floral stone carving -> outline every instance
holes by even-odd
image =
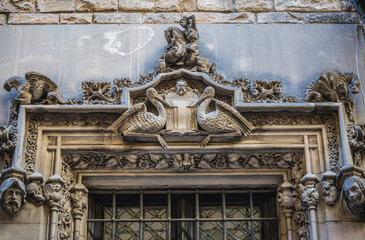
[[[216,65],[207,58],[200,55],[199,45],[198,47],[199,36],[196,24],[195,15],[185,16],[180,20],[180,24],[184,29],[183,31],[178,28],[174,27],[169,27],[165,32],[165,38],[168,44],[159,60],[159,65],[156,69],[157,73],[163,72],[167,72],[175,70],[181,68],[185,68],[194,71],[209,73],[215,72]]]
[[[108,129],[112,131],[116,134],[123,134],[124,136],[131,133],[135,134],[144,135],[148,135],[156,137],[163,148],[167,148],[168,146],[164,139],[157,133],[165,126],[167,117],[166,112],[164,105],[170,106],[157,92],[154,88],[148,88],[146,92],[147,97],[152,104],[157,108],[158,116],[150,112],[147,112],[147,106],[143,103],[138,103],[129,108],[126,112],[123,113],[121,117],[116,120]]]
[[[339,73],[332,71],[324,71],[317,81],[312,83],[307,87],[305,101],[308,102],[344,102],[348,116],[349,116],[350,120],[353,120],[354,108],[354,104],[353,100],[349,96],[349,92],[348,87],[354,95],[360,91],[360,85],[357,76],[352,73]]]
[[[88,103],[92,103],[96,104],[101,103],[109,103],[114,101],[111,97],[112,92],[111,91],[111,83],[109,82],[101,82],[92,81],[88,82],[82,82],[82,93],[83,91],[82,101],[87,104]]]
[[[18,77],[12,77],[7,80],[4,85],[4,89],[9,92],[14,88],[18,91],[18,99],[20,103],[25,105],[34,103],[43,104],[47,103],[50,104],[54,104],[65,103],[61,98],[61,91],[54,82],[44,75],[39,73],[33,72],[27,72],[25,75],[25,79]]]
[[[252,124],[235,109],[229,105],[221,101],[215,101],[216,110],[212,112],[208,113],[207,112],[209,105],[214,98],[215,94],[215,91],[213,87],[208,86],[204,91],[200,98],[195,101],[192,105],[193,106],[200,104],[197,111],[197,116],[200,127],[204,129],[209,134],[200,144],[203,148],[207,145],[211,137],[216,135],[221,136],[225,135],[226,136],[246,136],[250,135],[255,128]]]

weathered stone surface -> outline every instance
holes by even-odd
[[[356,11],[354,7],[354,6],[351,1],[347,0],[340,1],[342,2],[342,11]]]
[[[198,10],[207,11],[231,11],[233,10],[234,2],[233,0],[197,0],[197,2]]]
[[[178,23],[180,19],[180,15],[177,13],[150,13],[143,16],[143,23],[154,24],[167,24]]]
[[[94,16],[94,21],[95,23],[108,24],[118,23],[123,24],[138,23],[142,23],[142,15],[139,13],[95,13]]]
[[[36,0],[1,0],[0,3],[0,12],[35,12],[35,10]]]
[[[258,13],[257,15],[257,19],[258,23],[299,23],[303,23],[303,18],[302,20],[300,14],[292,15],[294,14],[283,12],[270,12],[268,13]]]
[[[187,11],[195,11],[197,6],[195,0],[156,0],[156,10],[161,11],[176,11],[180,12]]]
[[[11,13],[9,16],[8,24],[58,24],[59,22],[59,14],[37,14],[27,13],[23,14],[17,13]]]
[[[340,13],[308,13],[302,14],[304,19],[305,23],[338,23],[355,24],[359,22],[359,19],[357,13],[349,12],[342,12]]]
[[[249,23],[255,23],[256,19],[255,18],[255,14],[253,13],[202,13],[204,12],[193,13],[189,12],[191,13],[184,13],[187,15],[194,14],[196,18],[197,23]]]
[[[322,1],[316,0],[275,0],[275,7],[276,11],[298,11],[302,12],[317,11],[341,11],[341,0],[320,0]]]
[[[243,12],[241,11],[256,12],[260,12],[269,11],[273,10],[274,6],[274,4],[273,0],[259,0],[261,1],[253,0],[237,0],[235,6],[236,11]]]
[[[71,13],[69,14],[61,14],[60,21],[61,24],[87,24],[92,23],[92,18],[93,14],[91,13]]]
[[[89,12],[98,11],[116,11],[118,7],[118,0],[76,0],[76,11],[85,11]]]
[[[0,14],[0,25],[2,25],[6,24],[7,20],[7,18],[5,14]]]
[[[75,0],[61,0],[63,1],[57,0],[38,0],[37,5],[37,7],[38,11],[43,12],[70,12],[74,11],[75,7]]]
[[[155,0],[141,0],[137,1],[133,0],[119,0],[119,9],[124,10],[153,10],[153,9],[155,5]]]

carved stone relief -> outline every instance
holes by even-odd
[[[1,207],[7,214],[12,215],[13,215],[19,212],[25,206],[26,200],[26,191],[24,183],[18,179],[13,177],[4,180],[0,186],[0,195]]]
[[[358,126],[360,125],[349,124],[348,127],[348,136],[350,147],[352,152],[353,160],[355,166],[362,167],[362,156],[365,151],[365,127],[364,125]]]
[[[38,206],[42,205],[45,200],[44,196],[43,195],[43,188],[42,184],[43,182],[43,177],[40,173],[34,172],[36,173],[32,173],[29,177],[29,182],[26,187],[27,195],[27,200],[32,203]]]
[[[324,201],[326,205],[331,206],[335,205],[336,202],[338,197],[337,182],[337,174],[333,172],[329,171],[328,171],[324,173],[322,177],[323,197]]]
[[[344,210],[349,214],[353,216],[360,217],[365,217],[365,187],[364,180],[363,178],[352,176],[354,177],[349,177],[344,181],[342,189],[342,195],[344,199],[342,201]]]

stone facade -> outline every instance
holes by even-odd
[[[101,24],[109,23],[120,24],[140,23],[151,24],[167,24],[176,23],[177,19],[183,14],[185,15],[193,13],[197,16],[198,23],[256,23],[260,24],[275,23],[357,23],[359,20],[349,0],[307,1],[289,0],[261,0],[257,1],[247,0],[192,0],[186,1],[176,0],[172,1],[156,0],[133,1],[127,0],[105,0],[101,1],[89,0],[69,0],[65,1],[45,0],[18,1],[10,0],[5,0],[0,3],[0,14],[8,15],[8,20],[1,20],[0,24],[5,21],[6,24]],[[89,15],[79,15],[83,12],[91,12],[92,22]],[[64,13],[73,14],[71,19],[66,20],[64,16],[72,16]],[[37,15],[27,15],[27,13],[33,13]]]

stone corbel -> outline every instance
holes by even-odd
[[[38,206],[42,205],[45,200],[45,199],[43,195],[43,187],[42,185],[44,181],[43,178],[42,174],[35,172],[36,173],[32,173],[29,177],[29,182],[27,186],[26,187],[27,194],[27,198],[29,201],[30,202],[37,206]]]
[[[20,212],[24,208],[26,201],[26,191],[24,182],[26,181],[26,171],[19,167],[12,167],[3,170],[1,176],[2,182],[0,186],[0,205],[2,209],[8,215],[12,216]]]
[[[292,221],[293,215],[295,208],[295,203],[294,199],[296,195],[295,189],[294,186],[287,181],[286,181],[279,187],[278,192],[278,198],[279,206],[281,207],[286,220],[287,234],[287,236],[288,240],[292,240],[293,238]]]
[[[361,218],[365,218],[365,174],[364,170],[356,166],[350,165],[346,165],[340,169],[337,180],[341,183],[342,187],[341,196],[341,202],[344,212],[353,217]]]
[[[316,190],[316,185],[319,181],[318,177],[315,175],[311,173],[307,173],[301,180],[302,185],[303,183],[302,190],[302,200],[305,206],[308,210],[310,223],[310,229],[311,239],[313,240],[317,240],[318,238],[317,224],[316,217],[316,212],[317,206],[319,199],[319,193],[317,189]]]
[[[322,178],[323,194],[323,198],[326,205],[330,206],[334,206],[338,198],[337,184],[336,177],[337,179],[337,174],[331,171],[328,171],[323,174]]]
[[[65,180],[60,176],[56,174],[51,176],[47,182],[44,187],[44,195],[46,202],[50,209],[50,221],[49,240],[53,240],[56,239],[56,235],[58,219],[58,213],[61,206],[60,203],[62,196],[63,185],[65,184]]]
[[[74,240],[79,240],[80,238],[80,231],[81,225],[80,227],[81,220],[85,211],[87,208],[87,195],[88,191],[86,187],[82,184],[78,183],[69,191],[71,192],[72,212],[74,220]]]

